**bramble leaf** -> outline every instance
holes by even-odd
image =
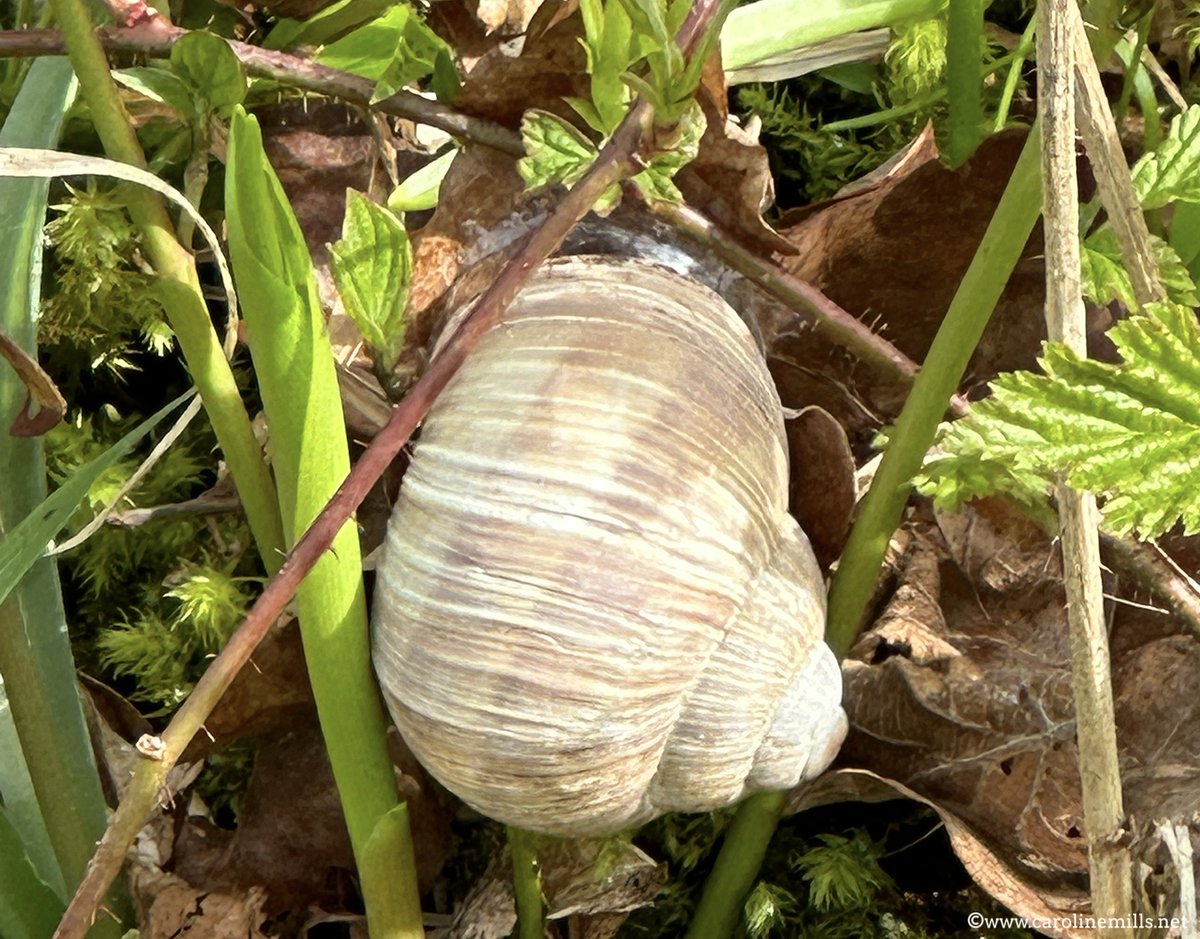
[[[1155,150],[1139,159],[1133,168],[1132,173],[1135,189],[1142,206],[1147,210],[1161,207],[1172,201],[1200,202],[1200,105],[1193,105],[1172,120],[1168,133]]]
[[[1183,305],[1151,304],[1146,311],[1118,324],[1108,333],[1124,360],[1116,365],[1081,358],[1060,344],[1047,344],[1042,361],[1044,373],[1012,372],[993,381],[991,397],[977,405],[968,417],[945,428],[940,446],[951,455],[933,459],[918,480],[918,488],[950,508],[972,497],[1000,491],[1020,491],[1035,499],[1057,472],[1065,472],[1072,486],[1103,496],[1104,527],[1117,534],[1137,533],[1142,537],[1157,537],[1181,521],[1188,534],[1200,531],[1200,337],[1195,314]]]
[[[1100,305],[1105,305],[1117,299],[1128,309],[1136,309],[1139,305],[1134,294],[1132,282],[1124,266],[1114,232],[1107,223],[1083,241],[1081,256],[1083,291],[1085,297]],[[1158,266],[1160,277],[1171,301],[1189,306],[1200,305],[1200,300],[1188,269],[1173,247],[1160,238],[1151,234],[1150,241]]]

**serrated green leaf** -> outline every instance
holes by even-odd
[[[1200,202],[1200,106],[1193,105],[1172,120],[1168,133],[1158,147],[1138,160],[1132,171],[1134,185],[1139,199],[1145,209],[1159,208],[1173,201]]]
[[[1130,278],[1124,267],[1115,234],[1107,223],[1083,241],[1081,260],[1084,297],[1102,306],[1118,299],[1127,309],[1136,309],[1138,305]],[[1192,306],[1200,304],[1195,285],[1187,268],[1174,249],[1161,238],[1151,235],[1150,242],[1158,266],[1161,279],[1171,302]]]
[[[532,108],[523,115],[521,127],[522,138],[526,155],[517,162],[517,169],[529,189],[561,183],[569,186],[581,178],[598,153],[597,147],[576,128],[552,113]]]
[[[231,107],[242,102],[246,94],[246,82],[240,61],[224,40],[214,34],[200,30],[186,32],[171,48],[169,60],[172,68],[178,76],[197,90],[205,98],[212,109]]]
[[[346,212],[340,241],[330,247],[333,274],[346,311],[355,322],[366,341],[375,351],[377,372],[391,373],[401,352],[407,324],[406,309],[412,269],[410,242],[403,224],[390,212],[354,190],[348,190]]]
[[[693,100],[689,104],[678,124],[676,140],[672,142],[670,148],[655,155],[645,170],[633,177],[632,181],[650,203],[663,202],[674,204],[682,203],[682,195],[672,180],[675,174],[698,154],[700,140],[706,128],[706,120],[700,106]]]
[[[1116,365],[1081,358],[1062,345],[1047,344],[1042,361],[1044,375],[1022,372],[1004,374],[992,384],[992,396],[976,406],[968,417],[949,426],[940,445],[950,456],[927,466],[918,488],[948,503],[1016,486],[1034,498],[1058,472],[1065,472],[1072,485],[1103,497],[1104,526],[1115,533],[1155,537],[1181,521],[1188,534],[1200,530],[1200,331],[1193,311],[1178,305],[1152,304],[1146,312],[1119,323],[1109,333],[1124,361]]]

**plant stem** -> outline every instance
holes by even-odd
[[[687,939],[725,939],[732,934],[742,914],[744,901],[754,886],[771,839],[784,810],[787,792],[762,792],[749,797],[738,808],[723,838],[715,864],[705,883],[703,892],[687,933]]]
[[[1029,55],[1033,51],[1036,28],[1036,17],[1031,19],[1012,55],[993,126],[995,133],[1003,130],[1006,125],[1023,67]]]
[[[980,67],[984,45],[983,0],[954,0],[949,6],[947,26],[946,67],[946,82],[949,111],[942,154],[950,167],[958,166],[968,158],[982,138],[984,121]]]
[[[507,834],[513,870],[513,889],[518,923],[517,936],[521,939],[545,939],[545,930],[543,904],[536,847],[532,833],[509,825]]]
[[[774,56],[841,35],[936,15],[945,4],[945,0],[860,0],[852,4],[839,0],[810,0],[802,4],[791,0],[760,0],[740,7],[730,14],[721,35],[723,66],[730,70],[746,67]]]
[[[1071,17],[1073,22],[1071,35],[1074,46],[1074,101],[1076,120],[1095,176],[1100,202],[1104,207],[1121,252],[1122,263],[1130,278],[1135,297],[1140,305],[1165,299],[1166,295],[1143,211],[1135,191],[1115,121],[1107,100],[1096,61],[1092,53],[1082,19],[1076,11]],[[1086,231],[1100,206],[1096,199],[1082,214],[1082,230]]]
[[[1092,912],[1104,922],[1099,934],[1110,939],[1131,938],[1132,868],[1129,848],[1121,843],[1125,820],[1124,815],[1099,551],[1099,515],[1094,494],[1074,490],[1062,477],[1055,484],[1072,654],[1072,672],[1083,806],[1088,838]],[[1072,15],[1077,16],[1074,0],[1041,0],[1038,11],[1039,115],[1042,131],[1042,166],[1046,260],[1046,321],[1049,340],[1064,343],[1081,356],[1087,355],[1086,318],[1081,292],[1078,185],[1076,172],[1074,88],[1076,51],[1091,56],[1073,42]]]
[[[920,467],[954,391],[1041,211],[1038,134],[1035,124],[1025,144],[992,219],[954,297],[899,418],[872,485],[862,503],[830,589],[827,640],[840,659],[845,656],[855,638],[890,539],[899,522],[911,488],[911,481]]]
[[[182,350],[239,493],[255,540],[268,572],[278,571],[283,555],[283,532],[271,476],[262,456],[233,375],[207,312],[192,256],[177,241],[172,223],[160,196],[141,187],[127,187],[128,212],[141,233],[148,256],[158,274],[188,287],[187,291],[171,291],[164,308]],[[82,0],[50,0],[92,120],[109,157],[146,169],[146,160],[111,75],[105,53]]]

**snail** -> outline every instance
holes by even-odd
[[[378,572],[373,617],[373,658],[389,709],[409,747],[435,778],[474,809],[508,824],[557,835],[598,835],[629,828],[668,811],[701,812],[728,805],[755,791],[788,788],[819,773],[833,758],[846,732],[838,664],[822,638],[825,608],[822,578],[806,538],[786,510],[787,459],[780,401],[748,328],[716,293],[673,271],[644,262],[573,258],[551,262],[532,278],[499,325],[487,334],[429,413],[394,508]]]

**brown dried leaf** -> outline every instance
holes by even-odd
[[[1068,915],[1087,906],[1087,848],[1079,782],[1068,634],[1057,551],[1036,527],[998,502],[985,502],[958,518],[913,523],[896,590],[875,625],[862,637],[843,669],[851,731],[839,760],[842,765],[865,769],[919,795],[946,819],[955,849],[977,882],[1013,911],[1025,916]],[[1200,642],[1158,611],[1119,605],[1113,609],[1114,690],[1126,809],[1132,819],[1168,817],[1187,822],[1200,808],[1200,701],[1193,691],[1200,666]]]
[[[701,85],[697,97],[707,122],[696,159],[683,168],[676,177],[676,182],[688,203],[721,225],[729,234],[765,255],[795,253],[791,241],[777,233],[761,216],[774,201],[774,185],[765,149],[759,144],[757,129],[746,129],[729,117],[726,91],[719,56],[715,54],[706,63]]]
[[[827,569],[840,555],[848,534],[856,500],[854,459],[843,428],[829,413],[818,407],[806,407],[786,422],[790,465],[789,508],[807,535],[822,568]]]
[[[819,288],[843,308],[867,322],[916,362],[922,361],[1000,198],[1026,134],[1018,129],[989,137],[966,165],[950,171],[934,160],[922,163],[903,176],[894,175],[864,193],[828,204],[782,231],[795,248],[796,255],[781,262],[787,271]],[[1044,334],[1042,311],[1044,293],[1040,235],[1035,233],[1005,290],[973,359],[967,385],[987,379],[1000,371],[1032,366]],[[831,353],[817,331],[813,342],[789,352],[796,364],[820,370]],[[898,403],[887,387],[880,393],[870,386],[859,394],[886,417],[894,414]]]
[[[793,813],[837,802],[880,802],[902,797],[927,805],[937,814],[945,826],[954,851],[974,881],[1007,908],[1029,918],[1049,919],[1087,912],[1087,892],[1073,885],[1050,884],[1024,879],[999,857],[994,847],[967,822],[943,806],[894,780],[882,777],[871,771],[856,769],[840,769],[826,774],[794,792],[789,800],[786,811]],[[1042,931],[1055,939],[1084,939],[1093,935],[1095,930],[1047,929]]]

